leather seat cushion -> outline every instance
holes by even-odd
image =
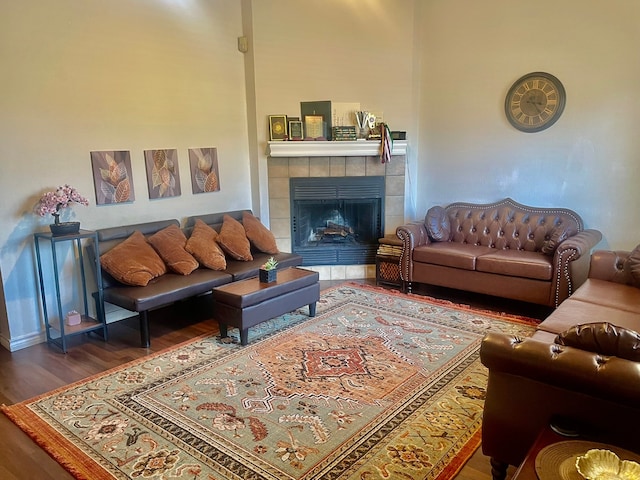
[[[620,309],[640,314],[640,289],[632,286],[608,281],[590,278],[572,295],[572,299]],[[609,321],[608,319],[602,318],[603,321]]]
[[[455,242],[439,242],[413,248],[413,261],[469,270],[475,270],[476,266],[476,258],[481,255],[489,253],[495,249],[487,247]]]
[[[476,270],[482,272],[536,279],[547,281],[552,279],[553,271],[552,258],[538,252],[532,252],[521,250],[499,250],[493,249],[493,252],[478,257],[476,261]]]
[[[554,312],[537,327],[538,329],[557,334],[561,333],[576,325],[591,321],[601,320],[617,326],[637,331],[638,327],[638,314],[633,312],[623,310],[574,299],[575,298],[571,297],[561,303],[561,304]]]

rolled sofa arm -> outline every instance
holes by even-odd
[[[590,265],[589,278],[591,278],[624,284],[631,284],[631,275],[629,269],[625,269],[626,265],[625,261],[629,256],[631,252],[627,251],[617,251],[599,250],[592,253]]]
[[[601,439],[615,439],[620,446],[637,445],[637,432],[640,428],[640,369],[637,362],[614,357],[609,357],[575,348],[550,343],[531,338],[523,339],[502,333],[489,333],[482,341],[479,358],[488,369],[488,381],[483,412],[482,435],[482,452],[498,464],[520,465],[540,431],[556,419],[577,427],[580,432]]]
[[[640,382],[640,365],[636,362],[616,357],[608,356],[558,344],[551,344],[533,339],[523,339],[515,336],[492,332],[486,335],[481,344],[480,357],[483,364],[492,372],[500,372],[528,379],[559,388],[628,405],[637,409],[640,404],[640,390],[637,386]]]
[[[426,227],[423,222],[411,222],[411,223],[399,226],[396,230],[397,237],[401,240],[403,245],[400,260],[400,277],[403,282],[412,282],[412,277],[413,266],[412,257],[412,252],[415,247],[428,244],[430,242]]]
[[[557,248],[554,255],[554,268],[556,273],[553,282],[552,292],[555,296],[554,303],[556,307],[564,300],[570,296],[576,289],[586,281],[589,272],[590,258],[590,253],[593,248],[602,238],[602,234],[598,230],[588,229],[580,232],[568,238],[560,243]]]

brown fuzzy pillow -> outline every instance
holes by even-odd
[[[186,251],[193,255],[200,264],[207,268],[214,270],[222,270],[226,269],[226,259],[224,253],[218,245],[216,241],[218,234],[216,231],[200,219],[196,219],[194,227],[185,247]]]
[[[102,268],[117,280],[124,284],[136,286],[146,286],[151,279],[161,276],[167,272],[167,268],[165,264],[153,248],[147,241],[141,232],[135,231],[131,236],[102,255],[101,254],[100,260]]]
[[[577,325],[558,335],[555,340],[555,343],[609,356],[614,356],[637,362],[640,361],[640,334],[632,330],[621,327],[605,322],[598,322],[586,324]]]
[[[272,232],[263,225],[260,220],[250,213],[245,211],[242,216],[242,223],[245,230],[246,236],[252,245],[259,251],[270,254],[275,254],[279,253],[275,238]]]
[[[223,223],[217,241],[224,251],[234,259],[244,261],[249,261],[253,259],[250,249],[250,243],[246,236],[245,230],[241,223],[225,213],[223,217]]]
[[[632,284],[636,287],[640,288],[640,245],[638,245],[630,254],[625,261],[626,265],[625,266],[631,274]]]
[[[184,275],[188,275],[200,266],[196,259],[184,249],[187,241],[186,237],[180,228],[175,224],[167,227],[159,231],[148,238],[148,242],[154,247],[169,268],[173,272]]]

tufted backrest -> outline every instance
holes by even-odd
[[[445,207],[451,226],[451,236],[450,241],[491,247],[501,249],[510,249],[532,251],[542,251],[545,243],[549,241],[555,231],[556,237],[560,231],[569,232],[568,236],[573,235],[583,230],[583,223],[579,215],[569,209],[559,208],[542,208],[526,206],[507,198],[496,203],[488,204],[454,203]]]

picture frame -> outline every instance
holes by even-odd
[[[164,198],[176,197],[181,195],[180,177],[178,163],[177,149],[154,149],[144,151],[145,164],[147,175],[147,180],[149,195],[150,200]]]
[[[313,140],[325,140],[324,128],[325,124],[324,119],[322,115],[306,115],[304,118],[304,131],[306,135],[304,139]]]
[[[193,194],[216,192],[220,191],[220,182],[217,151],[217,147],[208,147],[204,148],[189,148],[189,159]]]
[[[288,139],[287,119],[287,115],[269,115],[269,135],[270,141],[282,141]]]
[[[289,120],[289,140],[296,141],[304,140],[304,131],[303,122],[299,120]]]
[[[96,205],[102,205],[128,203],[133,203],[135,200],[134,185],[132,177],[131,156],[129,151],[91,151],[90,153],[96,198]]]

